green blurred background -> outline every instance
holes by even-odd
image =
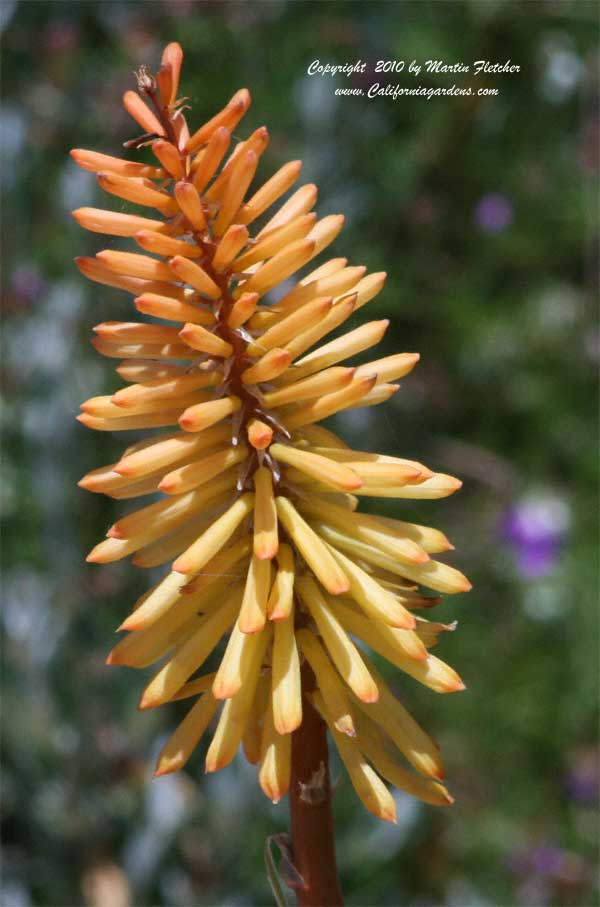
[[[304,159],[304,177],[320,184],[319,213],[345,212],[348,224],[332,250],[390,276],[367,316],[392,319],[381,353],[418,350],[422,361],[389,404],[339,417],[335,426],[354,445],[413,457],[464,479],[462,493],[442,502],[396,502],[387,512],[444,528],[457,546],[451,561],[470,575],[475,589],[440,606],[441,619],[459,619],[458,631],[444,639],[440,654],[459,669],[469,689],[446,698],[400,679],[404,700],[443,745],[455,807],[441,811],[398,795],[398,826],[385,826],[363,811],[341,770],[335,801],[341,874],[349,905],[590,905],[596,903],[597,688],[595,438],[596,369],[600,351],[595,315],[597,163],[597,3],[553,2],[296,2],[200,3],[193,0],[2,2],[3,52],[4,304],[4,621],[3,905],[271,905],[263,864],[264,838],[287,827],[287,803],[274,807],[260,794],[253,772],[241,758],[219,775],[204,779],[200,751],[183,774],[150,781],[155,755],[180,714],[173,706],[141,715],[135,708],[145,680],[139,673],[103,665],[116,627],[148,580],[130,564],[86,567],[85,555],[123,508],[75,487],[82,473],[116,458],[119,438],[90,432],[73,420],[80,401],[118,386],[110,362],[96,355],[88,343],[93,324],[130,317],[129,296],[83,281],[71,259],[98,251],[107,241],[79,230],[68,212],[78,206],[103,204],[93,176],[76,168],[67,153],[74,146],[115,153],[137,132],[118,102],[140,62],[156,67],[163,44],[179,39],[186,53],[182,86],[197,126],[244,84],[255,98],[240,135],[266,122],[273,136],[260,173],[266,176],[287,159]],[[336,98],[333,88],[367,86],[366,76],[335,80],[305,74],[312,60],[341,63],[360,59],[373,64],[380,59],[516,62],[522,71],[512,76],[419,76],[420,85],[498,86],[497,98]],[[415,84],[405,75],[379,77],[383,83]]]

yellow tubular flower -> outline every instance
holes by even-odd
[[[138,92],[125,92],[123,106],[144,132],[126,148],[150,147],[156,160],[149,164],[80,149],[71,152],[75,163],[94,174],[107,193],[140,207],[134,214],[83,207],[72,213],[79,224],[92,232],[134,239],[138,251],[105,250],[76,264],[93,281],[132,293],[136,312],[159,321],[108,322],[95,327],[94,345],[100,354],[120,360],[116,370],[126,384],[110,396],[95,396],[82,405],[81,423],[101,431],[167,429],[126,448],[118,461],[90,472],[79,484],[87,490],[120,499],[157,495],[121,517],[87,559],[100,564],[130,556],[139,567],[171,563],[164,577],[140,599],[118,629],[125,632],[106,662],[140,668],[162,662],[141,697],[141,709],[191,697],[194,705],[159,754],[157,776],[184,766],[204,733],[214,727],[205,767],[211,773],[230,763],[241,743],[247,759],[258,766],[260,786],[276,802],[290,786],[292,735],[314,707],[327,725],[360,799],[373,814],[394,822],[395,808],[386,781],[433,805],[450,804],[438,749],[400,703],[364,650],[389,661],[409,678],[444,694],[465,688],[457,673],[429,651],[453,625],[427,621],[413,612],[440,602],[424,590],[453,594],[471,587],[460,572],[432,557],[453,547],[440,530],[357,511],[361,496],[422,500],[445,497],[460,488],[460,481],[413,461],[349,448],[338,436],[315,423],[334,413],[388,400],[419,359],[418,353],[399,353],[358,365],[348,360],[378,344],[390,323],[379,319],[345,332],[342,325],[381,290],[386,276],[332,257],[303,276],[274,305],[266,294],[317,256],[336,238],[344,222],[340,214],[317,219],[315,185],[296,186],[302,162],[290,161],[266,179],[255,177],[270,136],[264,126],[228,150],[252,98],[241,88],[221,110],[191,135],[178,100],[182,50],[175,42],[165,49],[156,79],[143,66],[138,73]]]

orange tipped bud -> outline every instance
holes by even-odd
[[[260,758],[259,783],[264,793],[273,803],[277,803],[288,792],[291,776],[291,734],[279,732],[275,721],[274,706],[267,709],[261,741]]]
[[[246,494],[238,498],[225,513],[213,522],[210,526],[174,563],[172,569],[178,573],[189,574],[196,573],[217,554],[226,543],[242,521],[251,513],[254,507],[254,495]]]
[[[151,231],[164,235],[169,233],[173,230],[169,225],[159,221],[137,216],[88,207],[83,207],[72,212],[73,217],[82,227],[92,232],[118,236],[133,236],[143,230]]]
[[[239,619],[239,629],[244,634],[257,634],[264,628],[266,621],[267,602],[269,595],[272,572],[270,560],[261,560],[253,554],[248,572]]]
[[[365,758],[361,750],[359,740],[354,740],[342,734],[333,726],[324,701],[320,694],[316,693],[314,697],[315,704],[330,725],[331,732],[341,758],[348,772],[355,790],[365,807],[379,818],[396,824],[396,807],[394,799],[379,776]]]
[[[280,406],[286,404],[316,397],[339,390],[351,383],[355,375],[355,368],[333,367],[301,381],[296,382],[280,390],[273,391],[264,395],[265,404],[272,406]]]
[[[302,161],[292,161],[285,165],[258,190],[241,209],[239,217],[241,223],[248,224],[253,221],[290,188],[299,176],[302,166]]]
[[[414,499],[436,499],[448,496],[459,490],[462,486],[462,481],[452,476],[436,473],[429,478],[415,486],[415,485],[402,489],[402,497]]]
[[[74,161],[83,169],[94,172],[109,171],[123,176],[153,179],[161,179],[166,175],[161,168],[149,166],[138,162],[124,160],[104,154],[83,149],[72,149],[70,154]]]
[[[308,261],[314,252],[315,244],[311,239],[307,238],[291,243],[258,268],[251,278],[243,283],[240,288],[234,292],[234,297],[238,299],[242,292],[257,292],[262,296],[278,283],[282,281]]]
[[[342,294],[353,289],[361,277],[365,274],[366,268],[362,266],[352,267],[346,267],[342,266],[331,273],[326,273],[318,276],[318,271],[299,282],[294,289],[280,300],[277,305],[277,309],[283,313],[294,311],[300,306],[314,298],[325,296],[338,297]],[[333,260],[345,263],[345,259]]]
[[[274,624],[274,640],[272,658],[273,715],[275,728],[279,734],[290,734],[299,727],[302,721],[302,701],[300,663],[295,634],[293,604],[290,614],[286,619],[278,621]]]
[[[140,247],[154,254],[166,256],[170,256],[181,255],[187,258],[198,258],[202,256],[202,250],[196,245],[172,238],[151,230],[140,230],[134,237]]]
[[[255,364],[244,371],[241,376],[244,384],[255,384],[272,380],[282,374],[287,368],[291,362],[291,354],[285,349],[275,347],[265,353]]]
[[[400,385],[394,384],[380,383],[382,384],[376,384],[360,403],[360,407],[371,406],[386,402],[400,389]]]
[[[222,711],[216,731],[206,756],[205,771],[210,772],[218,770],[231,762],[235,755],[249,723],[255,694],[260,677],[260,672],[265,650],[271,638],[270,626],[258,635],[257,643],[252,647],[253,659],[245,681],[239,692],[231,699],[226,702]]]
[[[104,322],[93,327],[94,332],[104,339],[112,341],[165,344],[177,342],[179,335],[178,329],[156,324],[127,322]]]
[[[213,269],[220,273],[226,270],[231,264],[233,260],[240,250],[248,243],[249,233],[245,226],[234,224],[227,229],[218,245],[217,250],[213,258],[212,263]],[[248,298],[254,294],[247,294]]]
[[[163,499],[130,514],[119,520],[106,534],[111,537],[130,538],[148,532],[150,527],[154,537],[161,536],[183,524],[189,519],[196,517],[199,511],[222,493],[232,490],[236,480],[235,471],[231,470],[221,475],[207,487],[201,487],[184,495],[169,499]]]
[[[328,525],[349,536],[381,550],[396,558],[409,563],[424,563],[429,559],[425,550],[415,541],[400,531],[394,532],[381,525],[380,518],[376,518],[360,513],[348,514],[347,509],[330,501],[326,503],[312,495],[310,501],[301,501],[300,509]]]
[[[293,373],[286,377],[285,384],[302,379],[338,362],[365,350],[378,343],[382,338],[389,325],[389,320],[370,322],[334,340],[304,357],[295,364]],[[364,372],[357,377],[368,377]],[[370,371],[369,376],[375,373]]]
[[[191,136],[186,145],[185,152],[189,153],[195,151],[207,142],[218,129],[225,127],[231,132],[244,115],[251,102],[250,94],[247,89],[242,89],[236,92],[223,110],[204,125]]]
[[[233,306],[227,320],[228,325],[234,330],[244,324],[252,315],[255,310],[258,299],[258,294],[254,293],[248,293],[242,295]]]
[[[175,42],[170,42],[164,49],[161,60],[162,65],[169,65],[171,68],[171,97],[162,99],[170,106],[174,106],[179,86],[180,73],[183,59],[183,52],[179,43]]]
[[[234,621],[239,602],[239,594],[236,593],[214,612],[208,614],[198,622],[194,631],[157,673],[145,689],[139,704],[140,709],[154,708],[169,700],[183,685],[194,672],[202,666],[225,632],[229,630]]]
[[[254,176],[258,165],[258,155],[253,151],[248,151],[241,155],[232,167],[230,175],[224,190],[217,218],[213,225],[213,235],[221,238],[231,223]]]
[[[344,571],[350,583],[349,595],[358,603],[367,615],[373,619],[403,630],[407,632],[394,636],[405,653],[410,657],[426,659],[427,651],[415,634],[411,632],[417,624],[414,618],[393,594],[377,583],[375,579],[351,560],[328,544],[329,549]]]
[[[144,132],[164,136],[165,132],[163,127],[155,115],[136,92],[130,90],[124,93],[123,98],[123,105],[132,118],[141,126]]]
[[[380,697],[376,703],[365,705],[357,698],[356,703],[361,711],[376,721],[413,766],[424,775],[441,781],[444,777],[444,769],[436,743],[422,729],[391,691],[368,657],[362,655],[377,683]]]
[[[377,383],[379,384],[399,379],[409,374],[418,362],[420,358],[419,353],[400,353],[367,363],[358,367],[356,371],[358,377],[368,374],[377,374]]]
[[[159,490],[169,494],[181,494],[191,489],[204,484],[231,467],[236,465],[246,458],[248,452],[244,445],[236,447],[226,447],[209,456],[199,459],[173,470],[163,477],[158,486]]]
[[[183,344],[168,344],[164,345],[148,343],[110,342],[99,337],[92,339],[91,343],[100,354],[108,357],[120,359],[124,357],[131,359],[151,359],[155,360],[184,359],[193,359],[190,348]]]
[[[248,424],[247,431],[248,440],[252,447],[258,450],[265,450],[270,444],[273,437],[273,429],[260,420],[256,419],[252,419]]]
[[[321,420],[334,413],[358,403],[369,391],[374,385],[376,380],[375,376],[352,380],[351,384],[339,391],[328,394],[319,399],[300,406],[291,413],[285,416],[286,427],[294,429]]]
[[[316,220],[316,214],[310,213],[299,217],[270,232],[261,240],[233,262],[234,271],[242,272],[251,266],[266,259],[271,257],[290,243],[306,236],[310,231]]]
[[[248,674],[252,670],[255,661],[256,649],[261,647],[262,641],[259,635],[242,633],[239,619],[232,631],[218,670],[215,676],[212,686],[212,695],[218,699],[229,699],[236,695],[247,680]]]
[[[290,221],[303,214],[307,213],[313,208],[317,198],[318,192],[317,187],[313,184],[306,184],[296,191],[267,223],[259,233],[257,239],[265,235],[270,231]]]
[[[191,347],[209,355],[227,358],[233,354],[233,347],[227,342],[223,340],[217,335],[210,332],[200,325],[189,323],[179,332],[179,336]]]
[[[208,182],[212,179],[229,146],[231,138],[231,134],[229,130],[222,126],[217,129],[212,135],[205,149],[197,156],[192,165],[192,170],[193,180],[195,187],[199,193],[203,192]]]
[[[315,248],[312,256],[317,255],[335,239],[342,229],[345,222],[345,215],[331,215],[324,218],[318,222],[307,236],[315,242]]]
[[[202,431],[226,418],[240,409],[241,404],[238,397],[227,397],[188,407],[178,420],[181,427],[184,431],[197,432]]]
[[[176,202],[182,212],[190,223],[193,229],[202,232],[206,230],[207,224],[201,199],[195,187],[191,184],[187,182],[177,182],[174,187]]]
[[[295,337],[309,326],[325,316],[332,306],[333,300],[327,297],[314,300],[287,317],[261,335],[259,339],[248,347],[248,355],[259,355],[273,348],[283,346],[288,341]]]
[[[157,81],[163,106],[171,108],[175,106],[179,85],[180,75],[183,58],[183,52],[181,46],[176,42],[171,42],[164,49],[161,60],[161,67],[157,76]]]
[[[337,730],[354,738],[356,732],[349,701],[341,679],[324,649],[314,634],[307,629],[302,629],[296,632],[296,639],[302,653],[309,663],[316,677],[319,689],[323,697],[327,712]]]
[[[263,466],[256,470],[253,477],[255,490],[254,537],[254,554],[259,560],[271,559],[276,556],[279,544],[278,535],[277,515],[273,490],[273,482],[271,472],[267,467]]]
[[[169,739],[160,752],[154,774],[157,777],[180,770],[186,763],[195,747],[205,731],[217,710],[219,702],[208,692],[200,698],[189,712],[186,717]]]
[[[288,342],[286,346],[292,354],[294,360],[328,333],[335,329],[351,316],[355,308],[356,294],[351,294],[336,302],[322,319],[316,321],[308,326],[298,335]],[[295,314],[305,310],[303,305]]]
[[[367,276],[356,285],[355,289],[357,296],[356,309],[360,308],[377,295],[382,290],[387,276],[387,272],[378,272]]]
[[[115,472],[123,476],[138,477],[157,471],[196,454],[213,446],[221,444],[230,437],[230,428],[227,424],[208,429],[197,435],[192,435],[182,432],[178,432],[172,435],[160,437],[151,444],[140,449],[125,453],[123,457],[115,466]],[[126,394],[125,390],[119,393]]]
[[[288,534],[297,547],[315,575],[326,589],[333,595],[340,595],[349,590],[349,582],[343,571],[331,555],[324,544],[301,517],[296,509],[289,499],[279,496],[276,500],[277,513]]]
[[[146,292],[152,292],[169,295],[175,298],[184,298],[184,291],[170,283],[159,281],[150,281],[122,275],[112,271],[97,258],[77,257],[75,262],[81,273],[89,279],[102,284],[118,288],[137,295]]]
[[[345,465],[353,469],[365,483],[372,485],[382,485],[389,489],[392,486],[402,487],[407,484],[412,484],[421,478],[421,471],[413,466],[399,463],[387,462],[372,462],[356,460],[345,461]]]
[[[270,450],[271,455],[281,462],[294,466],[301,471],[314,478],[331,485],[343,491],[351,491],[360,488],[362,484],[362,480],[351,468],[328,458],[295,448],[291,445],[277,443],[271,445]]]
[[[102,337],[95,337],[90,341],[96,350],[107,357],[118,358],[127,357],[131,359],[146,359],[150,358],[154,360],[165,359],[192,359],[191,349],[183,344],[175,344],[147,343],[139,341],[131,341],[127,340],[119,341],[108,340]]]
[[[369,672],[361,655],[333,611],[329,606],[315,581],[306,574],[296,579],[296,587],[302,601],[309,610],[316,623],[325,645],[342,678],[361,701],[369,703],[377,702],[379,695],[377,685]]]
[[[195,324],[210,325],[214,324],[215,319],[213,314],[197,305],[178,301],[172,298],[150,293],[144,293],[133,301],[138,312],[171,321],[188,322]]]
[[[98,253],[96,258],[111,271],[128,276],[149,280],[168,281],[172,279],[172,272],[167,264],[149,256],[112,250],[105,250]]]
[[[178,205],[171,195],[157,188],[147,180],[122,176],[113,172],[99,172],[97,177],[100,185],[104,190],[125,200],[138,204],[157,208],[162,213],[168,217],[178,212]]]
[[[176,179],[182,179],[185,175],[181,157],[176,147],[169,142],[162,140],[158,140],[152,143],[152,151],[168,173]]]
[[[201,267],[188,259],[181,256],[176,256],[169,261],[169,266],[172,273],[179,279],[189,284],[193,287],[200,293],[210,299],[215,300],[219,298],[221,294],[221,290],[218,286]]]
[[[236,168],[247,154],[251,152],[259,158],[267,147],[270,139],[268,130],[263,126],[253,132],[247,140],[238,143],[217,177],[204,193],[205,200],[210,203],[221,205],[232,175]]]

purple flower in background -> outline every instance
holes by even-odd
[[[509,853],[507,859],[507,865],[512,874],[526,876],[532,874],[551,877],[558,875],[564,860],[564,851],[552,842],[548,841],[543,842],[519,847]]]
[[[499,233],[506,229],[512,223],[513,217],[513,207],[511,202],[506,195],[498,192],[491,192],[482,196],[475,209],[474,216],[475,222],[480,229],[487,233]]]
[[[515,551],[518,570],[525,579],[535,579],[546,575],[552,571],[558,561],[568,533],[570,521],[570,512],[567,503],[555,495],[544,493],[536,493],[524,497],[509,510],[504,521],[503,534]]]
[[[523,883],[519,888],[523,903],[546,905],[559,890],[564,897],[567,890],[574,896],[574,900],[561,900],[560,903],[575,903],[577,889],[585,880],[589,871],[586,861],[577,854],[569,850],[565,850],[554,841],[544,840],[536,842],[532,841],[517,848],[508,854],[507,864],[510,871],[523,879]]]
[[[565,779],[565,787],[567,794],[572,800],[584,804],[593,804],[598,802],[600,790],[600,761],[598,751],[593,748],[589,748],[578,752],[572,761]]]
[[[561,868],[564,862],[564,853],[562,849],[550,843],[539,845],[530,855],[529,866],[530,870],[538,874],[548,876],[556,876],[560,874]]]

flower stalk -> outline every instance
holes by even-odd
[[[296,890],[299,907],[337,907],[344,904],[336,863],[335,842],[332,803],[332,795],[326,725],[305,695],[303,702],[303,722],[292,736],[292,759],[290,793],[289,797],[294,865],[302,879],[303,885]],[[303,670],[303,688],[306,693],[314,689],[314,676],[311,671]]]

